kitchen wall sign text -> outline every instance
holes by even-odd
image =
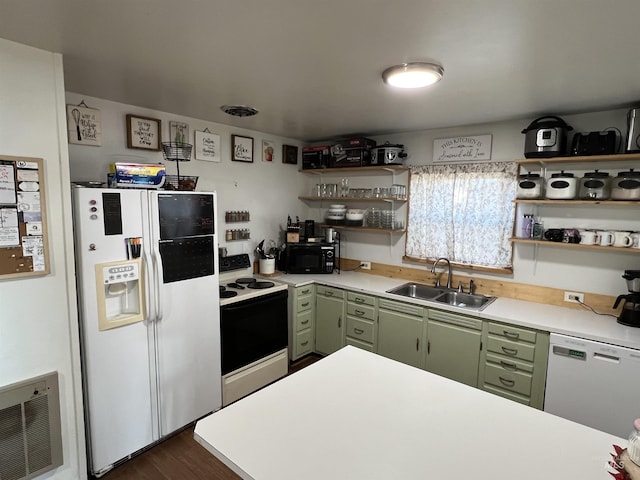
[[[433,163],[465,163],[491,160],[492,135],[488,135],[468,136],[461,136],[449,138],[435,139],[433,150]]]

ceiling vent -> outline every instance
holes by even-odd
[[[220,107],[222,111],[230,115],[241,117],[247,117],[255,115],[258,113],[258,110],[252,107],[243,105],[224,105]]]

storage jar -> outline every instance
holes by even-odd
[[[546,199],[555,199],[568,200],[576,198],[578,184],[577,180],[572,173],[568,173],[561,171],[561,172],[552,174],[550,179],[547,180],[546,189]]]
[[[628,452],[629,457],[636,465],[640,466],[640,417],[634,421],[634,431],[630,435],[628,441],[627,454]]]
[[[619,172],[617,177],[613,179],[611,191],[611,198],[614,200],[640,200],[640,173],[631,169],[628,171]]]
[[[595,200],[600,200],[609,199],[611,192],[611,178],[607,172],[600,172],[597,170],[586,173],[580,180],[579,199]]]
[[[518,179],[517,194],[517,198],[522,199],[538,199],[543,197],[544,184],[543,180],[539,174],[532,173],[528,173],[523,175],[519,175]]]

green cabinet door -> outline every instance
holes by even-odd
[[[337,295],[326,296],[318,289],[316,300],[315,348],[317,353],[328,355],[336,351],[344,346],[345,319],[343,294]]]
[[[426,369],[431,372],[462,383],[475,387],[477,386],[481,341],[482,320],[443,312],[430,311],[427,323],[427,346]]]
[[[377,353],[384,356],[416,367],[420,367],[422,362],[423,342],[423,318],[424,317],[380,308],[378,315],[378,344]],[[380,307],[390,302],[385,300],[381,300]],[[417,307],[415,313],[422,313],[423,309]]]

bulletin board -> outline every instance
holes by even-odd
[[[4,156],[0,155],[0,280],[11,278],[50,274],[44,183],[43,160],[39,158]]]

